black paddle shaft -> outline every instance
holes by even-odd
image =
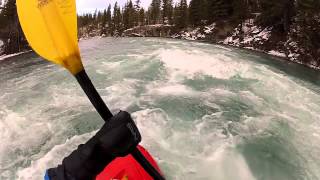
[[[105,122],[109,122],[107,121],[113,116],[111,112],[108,108],[95,88],[90,79],[84,69],[82,71],[76,74],[75,77],[83,90],[97,111]],[[140,151],[136,148],[131,154],[139,164],[143,167],[154,180],[165,180],[163,176],[154,168],[146,158],[142,155]]]

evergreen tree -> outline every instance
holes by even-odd
[[[208,3],[208,18],[210,23],[221,20],[225,20],[225,19],[229,18],[232,13],[232,0],[209,0]],[[236,1],[238,0],[234,0]]]
[[[107,23],[107,11],[108,10],[104,9],[102,17],[102,27],[106,27]]]
[[[172,24],[173,22],[173,9],[174,11],[173,5],[173,1],[172,0],[168,0],[168,15],[167,13],[169,24]]]
[[[88,25],[93,22],[92,15],[93,14],[85,14],[83,15],[79,15],[78,18],[78,27],[80,27],[80,28]]]
[[[172,23],[173,9],[172,0],[163,0],[162,13],[162,19],[163,23],[170,24]]]
[[[150,8],[150,13],[151,23],[154,24],[160,23],[161,7],[161,0],[152,0],[152,2]]]
[[[137,21],[136,10],[133,4],[132,0],[129,0],[128,6],[129,18],[129,28],[131,28],[135,26]]]
[[[106,8],[103,12],[101,23],[102,27],[101,28],[101,34],[106,34],[107,33],[106,29],[107,23],[107,13]]]
[[[208,20],[208,16],[207,1],[205,0],[191,0],[189,9],[190,15],[190,23],[195,26],[196,26],[200,25],[204,23]]]
[[[134,26],[135,22],[135,9],[134,9],[132,1],[130,0],[125,6],[123,13],[123,20],[124,28],[127,29],[132,28]]]
[[[123,9],[123,17],[122,21],[123,19],[123,24],[125,29],[129,29],[129,16],[128,3],[126,3]]]
[[[138,18],[139,25],[145,25],[145,12],[143,8],[140,8],[139,13],[138,11],[139,17],[138,15],[139,19]]]
[[[100,11],[98,11],[97,16],[97,21],[96,19],[98,26],[101,22],[102,24],[103,17],[103,13]]]
[[[174,21],[175,25],[178,30],[185,28],[188,26],[188,8],[187,1],[185,0],[180,0],[180,2],[179,4],[175,6],[174,11]]]
[[[285,32],[288,32],[292,17],[294,14],[294,0],[261,0],[261,14],[259,17],[258,21],[261,26],[273,26],[278,30]]]
[[[188,7],[187,0],[181,0],[181,10],[182,16],[184,20],[183,22],[182,20],[182,22],[185,28],[186,27],[187,27],[189,21],[187,20],[189,20],[189,16]]]
[[[320,11],[319,13],[320,6],[320,2],[316,0],[298,0],[297,3],[297,7],[296,26],[298,26],[298,31],[294,31],[295,35],[298,39],[297,40],[299,45],[303,50],[302,55],[306,57],[304,58],[307,60],[313,60],[318,64],[316,65],[320,66],[320,33],[319,35],[320,29]]]
[[[245,21],[246,19],[250,17],[250,13],[255,12],[252,9],[252,7],[250,7],[247,0],[234,0],[232,4],[232,20],[236,22],[237,23],[241,23]],[[251,2],[251,6],[253,5],[255,7],[257,6],[256,3],[252,4]]]
[[[93,15],[93,23],[96,24],[97,24],[97,17],[98,13],[97,9],[96,9]]]
[[[176,24],[177,24],[179,20],[178,21],[180,12],[179,9],[179,5],[177,4],[175,4],[173,10],[173,23],[177,28]]]
[[[111,10],[111,6],[109,3],[106,13],[106,19],[108,28],[110,29],[112,25],[112,21]]]
[[[26,44],[25,40],[18,18],[16,7],[16,1],[14,0],[7,0],[2,9],[0,12],[0,39],[3,41],[4,45],[4,53],[9,54],[21,51],[21,50],[24,46]]]
[[[149,25],[150,25],[152,20],[151,19],[151,8],[150,6],[148,10],[145,14],[146,18],[145,17],[146,21],[146,24]]]
[[[140,10],[141,6],[141,1],[140,0],[136,0],[135,3],[134,7],[137,12]]]
[[[140,20],[141,19],[140,16],[140,12],[141,8],[140,4],[141,4],[140,0],[136,0],[134,6],[134,26],[136,26],[141,25]]]
[[[122,24],[122,18],[121,11],[120,6],[119,8],[117,1],[114,6],[113,15],[113,23],[112,34],[113,36],[116,30],[118,34],[121,31],[122,27],[121,28]]]

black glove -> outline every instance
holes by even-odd
[[[111,161],[117,157],[123,157],[129,154],[134,150],[141,140],[141,136],[136,126],[129,113],[121,111],[113,117],[99,130],[95,136],[91,138],[88,142],[84,144],[79,146],[77,150],[73,151],[70,155],[63,160],[62,164],[55,168],[49,169],[47,173],[49,174],[50,180],[91,180],[95,178]]]

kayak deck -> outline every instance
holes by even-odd
[[[141,166],[132,156],[133,155],[128,155],[125,157],[121,157],[117,158],[108,165],[96,178],[96,180],[151,180],[153,179]],[[139,150],[144,156],[154,167],[157,171],[161,173],[160,169],[156,162],[147,150],[143,148],[143,147],[139,145],[138,148]]]

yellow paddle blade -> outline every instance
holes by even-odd
[[[48,60],[65,67],[74,75],[84,69],[81,61],[79,47],[78,48],[77,27],[76,4],[75,0],[17,0],[17,9],[20,22],[25,35],[30,45],[39,55]]]

